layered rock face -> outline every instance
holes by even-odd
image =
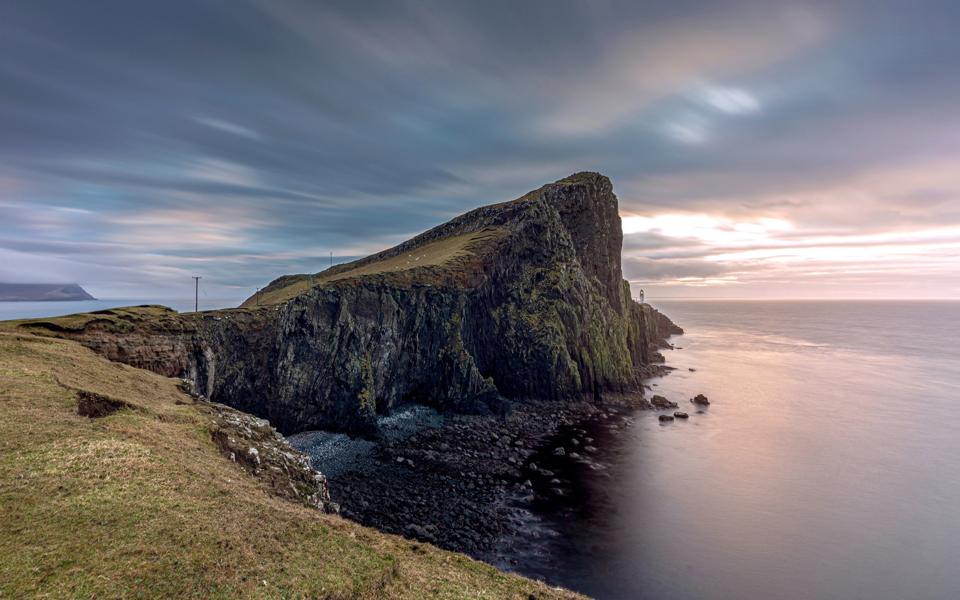
[[[310,276],[289,276],[277,280],[238,309],[197,314],[168,314],[115,333],[95,323],[69,335],[116,360],[189,380],[198,394],[268,419],[285,433],[317,428],[371,433],[377,416],[403,403],[422,403],[446,410],[475,412],[502,411],[513,401],[599,398],[605,394],[640,394],[642,369],[656,358],[655,346],[680,329],[651,307],[633,302],[621,272],[622,234],[616,199],[609,179],[595,173],[581,173],[538,189],[514,201],[479,208],[384,252]]]

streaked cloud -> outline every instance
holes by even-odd
[[[749,92],[743,89],[732,87],[705,86],[698,94],[698,99],[708,106],[725,113],[736,115],[743,115],[758,111],[761,106],[759,99]]]
[[[548,131],[573,135],[602,133],[628,119],[644,119],[658,104],[683,95],[702,81],[713,77],[736,78],[765,69],[782,61],[788,60],[813,47],[827,32],[827,17],[818,10],[799,8],[795,5],[768,5],[766,9],[741,6],[721,7],[668,14],[664,20],[621,32],[602,44],[595,68],[587,69],[576,78],[566,78],[559,82],[565,88],[557,91],[554,112],[548,112],[544,124]],[[707,87],[701,100],[718,107],[746,109],[755,98],[736,88]],[[798,10],[806,15],[803,22],[797,18]],[[680,134],[689,140],[700,134]],[[683,125],[685,131],[693,130],[691,125]]]
[[[697,114],[687,113],[685,115],[668,120],[664,125],[664,133],[671,140],[683,144],[692,145],[696,146],[706,143],[709,138],[708,123],[706,119]]]
[[[720,243],[728,245],[753,244],[770,241],[774,233],[793,230],[793,225],[787,220],[770,217],[761,217],[748,221],[740,221],[709,214],[680,214],[662,214],[651,216],[630,215],[622,217],[622,226],[625,235],[656,233],[667,238],[684,238],[693,239],[706,243]]]
[[[955,168],[941,160],[858,174],[785,197],[746,200],[747,211],[727,201],[699,202],[721,212],[725,206],[735,216],[727,216],[713,212],[664,213],[624,216],[626,267],[638,285],[662,284],[670,288],[723,286],[743,288],[736,293],[751,295],[761,288],[766,295],[777,289],[788,294],[815,295],[809,292],[839,286],[848,294],[909,296],[917,293],[916,279],[926,277],[921,289],[934,295],[957,291],[960,280],[960,185]],[[633,250],[630,238],[645,238],[654,233],[658,243]],[[924,199],[918,206],[908,200],[918,194]],[[746,217],[759,209],[764,216]],[[789,214],[791,221],[776,215]]]
[[[730,0],[711,4],[682,2],[484,2],[314,2],[242,0],[225,5],[172,0],[162,3],[106,2],[99,11],[75,2],[8,2],[0,33],[0,280],[80,280],[97,295],[171,296],[191,291],[190,274],[202,275],[212,294],[243,295],[281,273],[320,270],[335,256],[343,258],[374,252],[480,204],[505,200],[581,169],[599,170],[613,178],[625,220],[624,271],[652,294],[867,296],[887,294],[893,284],[921,296],[960,296],[956,229],[960,226],[960,81],[952,69],[960,52],[956,4],[934,0],[911,3]]]
[[[230,122],[214,118],[197,116],[199,117],[193,117],[195,121],[210,128],[241,137],[253,140],[258,140],[263,139],[261,135],[249,128]]]

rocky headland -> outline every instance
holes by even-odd
[[[519,199],[476,209],[388,250],[317,274],[280,277],[237,309],[181,314],[162,307],[106,310],[70,318],[24,321],[20,327],[72,338],[111,359],[189,381],[195,394],[265,418],[285,434],[319,428],[375,436],[377,418],[401,405],[420,404],[455,413],[504,414],[511,406],[536,401],[598,400],[619,395],[642,395],[642,376],[660,359],[656,348],[680,329],[652,307],[634,302],[621,272],[622,233],[616,198],[609,179],[596,173],[581,173],[528,193]]]
[[[256,415],[287,435],[320,431],[293,437],[294,445],[313,457],[313,466],[329,474],[330,490],[317,491],[312,502],[365,524],[485,558],[500,541],[522,535],[523,522],[516,513],[538,499],[561,498],[570,492],[563,475],[545,466],[560,456],[587,464],[596,447],[580,435],[571,448],[550,448],[556,437],[588,421],[619,422],[630,410],[664,404],[644,398],[643,378],[663,372],[658,348],[681,329],[651,306],[634,302],[621,272],[622,233],[616,197],[607,178],[595,173],[579,173],[510,201],[479,208],[386,251],[315,274],[285,276],[271,283],[237,309],[182,314],[154,305],[19,322],[19,329],[72,339],[110,359],[183,380],[192,395]],[[258,469],[257,456],[231,449],[226,433],[221,446],[247,468]],[[391,430],[389,422],[409,409],[420,411],[412,426]]]

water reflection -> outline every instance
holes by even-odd
[[[678,370],[657,382],[657,392],[682,403],[698,392],[706,393],[714,403],[688,420],[662,425],[650,414],[640,414],[626,430],[603,442],[608,470],[582,472],[582,510],[556,523],[562,535],[550,566],[538,568],[547,577],[601,598],[709,599],[744,598],[960,598],[960,575],[953,566],[960,549],[960,520],[954,512],[960,501],[960,418],[954,405],[960,393],[959,305],[946,303],[664,303],[663,309],[688,330],[667,359]]]

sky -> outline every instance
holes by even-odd
[[[6,0],[0,4],[0,282],[78,282],[97,297],[158,299],[192,297],[194,274],[201,277],[204,298],[241,299],[280,274],[319,271],[330,264],[384,249],[476,206],[506,200],[581,170],[599,171],[612,179],[624,221],[624,275],[650,298],[959,298],[960,286],[960,6],[956,2],[590,1],[285,2],[281,0],[64,2]]]

